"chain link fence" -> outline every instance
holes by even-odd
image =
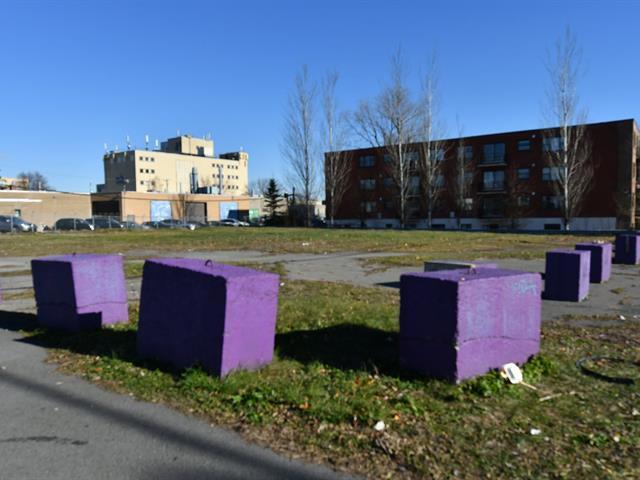
[[[148,216],[140,216],[128,215],[125,220],[118,214],[111,215],[107,214],[93,216],[84,218],[53,214],[48,216],[50,221],[33,222],[15,215],[0,215],[0,233],[27,233],[50,232],[87,231],[105,231],[178,229],[196,230],[196,229],[228,226],[237,227],[260,226],[263,222],[259,220],[250,222],[243,219],[229,218],[221,220],[209,218],[205,216],[192,216],[181,218],[152,218]]]

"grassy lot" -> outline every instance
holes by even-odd
[[[455,257],[494,258],[508,256],[527,258],[541,256],[544,251],[553,247],[570,246],[586,237],[567,235],[541,235],[468,232],[402,231],[374,230],[277,228],[225,228],[221,227],[188,231],[183,229],[146,231],[108,231],[1,235],[0,240],[0,256],[37,256],[51,254],[92,252],[97,253],[115,252],[146,255],[150,252],[174,251],[255,250],[276,253],[316,253],[350,251],[367,252],[394,252],[406,256],[387,262],[407,262],[414,256],[413,262],[428,258]],[[587,239],[605,238],[592,236]]]
[[[609,383],[579,373],[574,362],[585,355],[603,354],[639,360],[640,324],[634,321],[616,322],[607,318],[592,319],[587,328],[576,316],[543,327],[542,355],[525,366],[525,379],[539,390],[507,384],[494,373],[458,386],[417,377],[397,366],[398,293],[392,289],[364,288],[327,282],[285,281],[281,292],[274,363],[256,372],[237,372],[220,381],[195,368],[178,373],[135,357],[137,310],[132,307],[130,324],[91,333],[65,335],[35,329],[26,340],[51,348],[50,360],[59,364],[63,371],[77,374],[105,387],[148,401],[164,403],[213,423],[236,429],[247,438],[286,454],[375,478],[420,477],[450,478],[507,477],[632,478],[640,472],[640,386]],[[387,426],[381,432],[373,428],[380,420]],[[267,268],[279,270],[278,264]],[[627,373],[637,375],[637,368]]]

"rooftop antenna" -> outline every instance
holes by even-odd
[[[119,149],[119,145],[116,144],[115,147],[115,151],[118,151]]]
[[[180,131],[178,128],[177,133],[178,138],[180,135]]]
[[[148,148],[149,144],[149,135],[147,134],[145,134],[145,150],[146,150],[150,149]]]
[[[209,131],[206,135],[206,139],[209,140],[211,140],[211,134]]]
[[[104,150],[106,154],[108,151],[108,147],[107,143],[104,143]]]
[[[155,148],[158,149],[159,149],[159,141],[157,138],[155,141]]]
[[[126,137],[127,150],[130,150],[131,149],[130,138],[128,134]]]

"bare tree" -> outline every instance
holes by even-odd
[[[317,184],[316,143],[314,136],[314,102],[316,94],[316,86],[310,81],[307,67],[303,66],[301,71],[296,77],[293,91],[290,95],[287,111],[285,117],[285,128],[282,147],[283,154],[289,161],[291,182],[297,186],[303,197],[305,205],[304,212],[305,226],[309,227],[311,223],[309,208],[312,198],[316,194]]]
[[[25,172],[18,173],[18,179],[22,180],[27,182],[27,190],[52,190],[53,188],[49,183],[46,177],[41,172],[37,171],[29,171]]]
[[[572,32],[567,28],[564,37],[557,41],[553,50],[548,53],[547,68],[550,78],[550,86],[547,93],[547,107],[545,113],[549,121],[558,126],[543,133],[544,148],[550,169],[549,174],[555,192],[560,198],[562,216],[565,230],[569,230],[571,219],[579,213],[585,196],[590,188],[594,172],[594,166],[591,157],[591,143],[586,130],[586,111],[579,108],[579,99],[577,91],[577,82],[581,72],[581,50]]]
[[[458,132],[458,139],[455,146],[456,150],[455,161],[453,171],[453,181],[451,190],[453,195],[456,218],[457,228],[460,229],[462,216],[470,210],[471,206],[466,201],[472,197],[472,189],[474,178],[474,170],[471,165],[472,157],[472,151],[469,150],[464,138],[462,129],[459,125]]]
[[[252,196],[263,196],[268,188],[270,180],[269,178],[260,178],[253,180],[248,184],[247,189],[247,195]]]
[[[329,208],[329,214],[330,226],[334,225],[335,216],[345,193],[348,188],[352,164],[349,153],[345,151],[347,135],[344,118],[338,111],[335,94],[335,90],[339,75],[335,72],[329,72],[325,77],[322,87],[322,102],[323,124],[322,132],[325,155],[324,172],[327,204]]]
[[[405,74],[401,51],[397,50],[391,60],[391,82],[374,101],[363,101],[353,115],[351,121],[354,132],[361,138],[375,147],[384,147],[386,152],[385,159],[387,170],[395,185],[397,193],[397,203],[401,226],[405,228],[408,217],[408,200],[411,192],[410,177],[410,152],[415,151],[414,143],[416,138],[419,109],[417,103],[413,100],[405,80]]]
[[[419,182],[423,200],[427,213],[427,227],[431,229],[433,214],[444,187],[443,181],[444,177],[442,173],[446,151],[446,144],[442,139],[444,135],[444,129],[439,119],[439,99],[436,54],[431,57],[429,68],[422,82],[422,97],[418,106],[419,115],[418,130],[420,150],[418,158]]]

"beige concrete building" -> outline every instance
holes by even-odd
[[[214,156],[214,142],[210,140],[184,135],[163,141],[157,150],[140,150],[136,149],[108,152],[104,156],[105,183],[98,186],[98,192],[155,192],[175,194],[196,192],[228,196],[240,196],[246,194],[248,183],[248,152],[233,152]]]
[[[0,190],[0,215],[9,215],[16,216],[42,227],[47,226],[51,227],[59,218],[80,218],[85,219],[91,216],[91,199],[89,194],[45,191],[5,190]]]
[[[179,194],[148,192],[117,192],[113,193],[95,193],[91,195],[92,210],[94,216],[113,216],[123,221],[127,220],[142,223],[149,221],[157,221],[170,218],[204,222],[232,218],[246,221],[259,219],[259,211],[251,202],[251,197],[245,196],[212,195],[206,194]]]

